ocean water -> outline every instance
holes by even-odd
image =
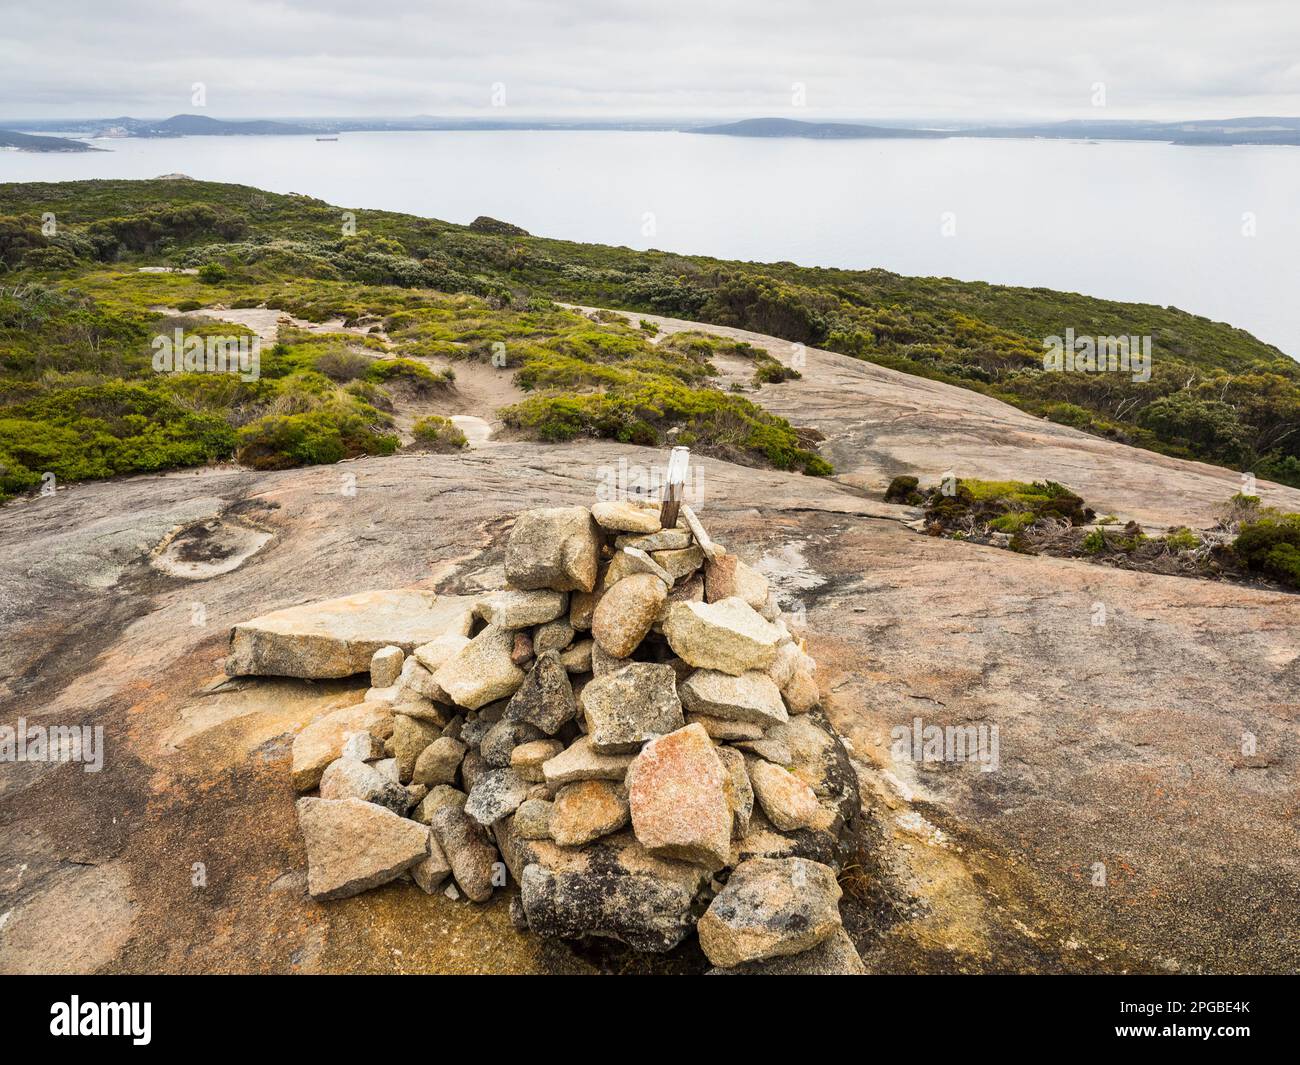
[[[863,268],[1059,289],[1125,301],[1170,305],[1242,328],[1300,358],[1300,147],[1184,147],[1144,142],[955,139],[934,141],[825,141],[735,138],[667,132],[456,132],[342,134],[336,143],[308,137],[220,137],[96,142],[109,152],[67,155],[0,152],[0,182],[155,176],[171,172],[314,196],[349,208],[385,208],[465,223],[482,213],[513,222],[540,236],[749,260]]]

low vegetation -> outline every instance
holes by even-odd
[[[490,218],[466,227],[389,212],[359,210],[345,235],[343,210],[312,198],[184,179],[7,184],[0,188],[0,414],[8,427],[0,436],[4,492],[50,470],[51,434],[59,428],[64,471],[160,468],[228,455],[258,418],[307,415],[272,411],[283,376],[317,373],[335,393],[315,392],[315,423],[338,415],[347,424],[329,448],[307,444],[308,426],[264,426],[264,437],[295,440],[286,456],[388,448],[384,391],[453,388],[395,368],[359,370],[358,353],[412,360],[475,358],[515,369],[535,394],[510,414],[515,431],[553,440],[581,433],[658,442],[670,427],[693,436],[698,446],[747,461],[824,474],[827,465],[792,427],[740,397],[713,387],[704,357],[620,321],[589,322],[551,301],[597,305],[750,329],[976,390],[1060,423],[1164,453],[1210,461],[1300,487],[1300,365],[1243,331],[1173,308],[1120,303],[1053,291],[855,271],[738,262],[547,240]],[[334,317],[372,332],[333,338],[320,367],[293,362],[306,342],[283,335],[285,374],[253,388],[150,380],[148,340],[164,325],[158,305],[188,311],[219,304],[234,308],[270,305],[317,323]],[[1068,328],[1094,336],[1147,335],[1153,338],[1152,378],[1137,383],[1124,374],[1053,373],[1042,368],[1043,338]],[[144,399],[108,402],[96,425],[29,404],[64,388],[105,388],[114,381],[145,392],[158,423],[154,437],[137,431],[129,419]],[[753,355],[755,384],[792,377],[789,360]],[[173,267],[198,273],[136,274],[140,265]],[[45,234],[39,221],[47,211],[57,218],[57,233]],[[98,401],[82,399],[80,408],[94,422]],[[286,387],[299,399],[310,390],[300,381]],[[386,328],[392,351],[375,335]]]
[[[1075,558],[1128,569],[1213,579],[1264,580],[1300,592],[1300,515],[1262,507],[1257,496],[1236,495],[1221,507],[1214,527],[1198,531],[1183,527],[1152,537],[1132,520],[1120,527],[1113,515],[1099,519],[1077,494],[1057,483],[954,479],[923,490],[915,476],[899,476],[890,481],[885,500],[924,508],[924,531],[930,535],[1002,547],[1023,553]]]

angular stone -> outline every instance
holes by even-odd
[[[730,598],[714,604],[689,602],[673,604],[662,627],[674,652],[691,665],[737,675],[753,670],[764,670],[773,662],[781,633],[739,598]]]
[[[623,754],[636,752],[645,741],[673,732],[685,724],[676,688],[676,675],[670,665],[634,662],[615,672],[596,677],[582,691],[582,705],[592,749],[601,754]]]
[[[355,798],[332,800],[303,797],[297,804],[299,823],[307,850],[309,894],[317,900],[344,898],[380,885],[394,879],[427,856],[428,832],[423,826],[399,816],[380,806]]]
[[[395,758],[385,758],[371,763],[374,769],[378,772],[386,779],[396,784],[400,783],[397,763]]]
[[[715,742],[723,743],[761,739],[764,731],[762,726],[751,722],[733,721],[687,712],[684,717],[687,723],[698,723]]]
[[[592,668],[592,651],[594,644],[593,640],[580,640],[559,654],[560,662],[569,674],[590,672]]]
[[[754,793],[743,755],[734,749],[727,747],[717,747],[716,752],[727,773],[728,778],[725,788],[728,804],[733,813],[732,838],[743,838],[749,831],[754,803]]]
[[[529,927],[538,935],[574,938],[597,936],[621,940],[639,951],[668,951],[689,935],[695,921],[692,906],[709,874],[698,866],[651,856],[626,829],[578,848],[561,847],[548,840],[525,840],[513,831],[514,819],[497,825],[498,840],[505,861],[521,885],[521,896]]]
[[[460,706],[472,710],[513,694],[524,680],[525,674],[511,659],[513,636],[512,631],[489,624],[460,651],[442,665],[434,675],[435,682]]]
[[[749,769],[755,795],[767,818],[779,831],[792,831],[800,829],[828,829],[834,820],[834,814],[822,808],[812,788],[782,767],[760,759],[755,759]]]
[[[541,655],[508,704],[504,716],[507,720],[530,723],[548,735],[554,735],[562,725],[576,717],[577,707],[568,673],[558,652],[553,650]]]
[[[631,659],[611,656],[597,643],[593,639],[591,670],[594,677],[600,677],[623,668],[631,663]]]
[[[508,589],[491,593],[480,600],[475,608],[475,614],[487,623],[511,630],[526,628],[548,622],[561,616],[568,608],[568,598],[567,593],[543,589],[528,591]]]
[[[797,954],[746,963],[728,969],[718,968],[709,971],[706,975],[762,975],[795,976],[866,975],[866,967],[848,934],[841,928],[823,941],[810,949]]]
[[[612,938],[630,944],[634,949],[647,952],[668,952],[689,934],[692,895],[678,885],[640,876],[592,876],[576,873],[556,873],[538,864],[526,866],[521,886],[523,907],[531,930],[545,937],[582,938],[593,936]]]
[[[565,751],[543,764],[544,781],[548,786],[555,787],[576,781],[598,779],[622,781],[633,759],[631,755],[615,755],[599,753],[592,748],[589,735],[577,738]]]
[[[798,666],[781,690],[789,713],[798,715],[810,712],[820,704],[820,694],[816,683],[811,674]]]
[[[704,552],[697,546],[692,546],[685,549],[653,552],[651,556],[655,562],[671,575],[674,582],[695,572],[704,562]]]
[[[533,648],[535,655],[539,656],[551,651],[561,652],[571,644],[575,637],[575,632],[566,615],[541,625],[533,632]]]
[[[448,632],[423,645],[418,646],[413,653],[415,658],[430,674],[435,673],[444,664],[462,650],[470,642],[469,635],[458,632]]]
[[[838,904],[842,893],[833,871],[825,865],[800,858],[779,859],[750,859],[734,869],[725,888],[715,897],[697,927],[701,946],[712,964],[726,968],[749,962],[802,953],[824,941],[842,927]]]
[[[529,668],[535,656],[532,636],[527,631],[516,631],[510,657],[514,664],[525,670]]]
[[[411,868],[412,880],[427,894],[433,895],[451,874],[451,866],[431,828],[429,834],[429,856]]]
[[[413,703],[428,709],[420,711],[409,711],[410,716],[424,717],[442,720],[443,714],[441,710],[430,704],[437,703],[446,705],[452,703],[449,695],[434,681],[434,676],[414,654],[405,660],[396,686],[396,695],[393,701],[395,707],[400,704]],[[464,640],[460,636],[453,639]]]
[[[668,586],[673,583],[673,577],[647,553],[638,549],[633,548],[617,551],[601,578],[603,588],[608,589],[627,576],[648,573],[658,577]]]
[[[512,824],[514,832],[524,840],[550,839],[550,829],[549,825],[552,806],[552,802],[539,798],[530,798],[520,805],[513,818]]]
[[[477,713],[471,712],[462,725],[460,739],[471,747],[479,747],[491,728],[501,720],[508,705],[508,700],[499,700],[481,708]]]
[[[412,782],[432,787],[438,785],[453,784],[463,758],[468,748],[464,743],[452,738],[439,735],[419,755],[414,766],[412,777]]]
[[[649,631],[667,598],[667,585],[652,574],[644,573],[625,577],[607,590],[595,609],[592,626],[592,635],[597,644],[609,655],[616,658],[623,658],[631,655]]]
[[[680,510],[679,524],[684,524],[690,531],[696,543],[704,552],[707,557],[714,557],[725,553],[725,549],[711,539],[690,506],[683,504]]]
[[[392,753],[398,764],[399,778],[403,783],[411,781],[419,755],[441,735],[441,725],[400,713],[394,715],[393,748]]]
[[[480,746],[480,753],[487,765],[493,768],[504,768],[510,765],[513,752],[518,746],[542,739],[545,735],[537,727],[527,722],[510,720],[507,716],[491,727]]]
[[[529,784],[508,768],[489,769],[474,785],[470,791],[464,809],[465,814],[484,827],[489,827],[497,821],[511,814],[528,798]]]
[[[633,548],[648,553],[661,550],[681,550],[691,546],[691,538],[689,533],[682,529],[664,530],[642,535],[626,534],[618,536],[615,541],[616,548],[621,549]]]
[[[835,810],[844,822],[849,822],[857,815],[861,804],[857,777],[847,750],[823,712],[817,710],[806,714],[794,716],[786,723],[770,729],[762,743],[766,746],[768,741],[781,746],[780,757],[767,759],[776,762],[809,786],[817,796]]]
[[[407,815],[409,815],[409,810],[416,806],[426,798],[429,790],[427,785],[411,783],[403,786],[405,792],[407,797]]]
[[[599,599],[599,593],[594,592],[575,592],[571,593],[569,620],[572,627],[577,631],[586,631],[590,629],[595,607]]]
[[[765,727],[787,721],[788,717],[779,688],[765,672],[749,671],[736,676],[714,670],[697,669],[680,685],[680,694],[684,707],[689,711],[720,719],[753,722]]]
[[[744,563],[735,554],[723,554],[709,559],[705,565],[704,572],[706,600],[712,603],[735,597],[740,598],[756,611],[762,612],[767,609],[769,586],[767,578]]]
[[[383,743],[367,731],[357,731],[346,734],[340,750],[340,757],[351,758],[366,762],[383,757]]]
[[[602,536],[599,529],[587,508],[574,506],[531,510],[519,515],[506,545],[505,570],[507,579],[513,587],[526,590],[549,589],[557,591],[592,591],[595,587]]]
[[[488,841],[481,828],[460,808],[452,804],[441,806],[432,814],[430,826],[446,857],[457,885],[474,902],[486,901],[492,895],[495,867],[499,857],[495,847]]]
[[[371,658],[370,669],[370,682],[372,687],[385,688],[394,684],[401,673],[405,655],[400,647],[389,645],[377,650]]]
[[[438,597],[432,592],[407,589],[362,592],[345,597],[276,611],[232,627],[226,671],[229,675],[274,675],[316,679],[344,677],[369,671],[374,653],[392,644],[407,653],[455,625],[468,604],[462,597]]]
[[[421,800],[411,815],[416,820],[426,825],[430,823],[434,813],[445,806],[453,806],[458,809],[463,809],[467,796],[464,792],[449,785],[436,785],[431,788],[425,798]]]
[[[394,716],[391,706],[374,702],[364,702],[334,711],[308,724],[295,736],[292,751],[291,781],[296,791],[301,792],[312,790],[318,786],[324,769],[337,758],[347,735],[359,731],[366,731],[382,742],[393,734]]]
[[[544,781],[543,764],[563,752],[564,746],[560,741],[552,739],[543,739],[521,744],[512,749],[509,766],[523,779],[531,783],[539,783]]]
[[[713,871],[723,867],[729,857],[733,816],[726,794],[728,774],[703,728],[690,725],[647,743],[628,769],[627,784],[633,827],[637,840],[653,854],[695,863]]]
[[[334,800],[354,798],[381,806],[400,816],[404,816],[409,806],[406,790],[399,784],[391,781],[367,763],[351,757],[341,757],[333,762],[325,769],[320,782],[320,798]]]
[[[780,644],[774,657],[766,672],[780,690],[790,681],[802,655],[798,645],[791,641],[787,641]]]
[[[589,780],[566,785],[560,789],[551,808],[549,824],[551,838],[560,846],[581,846],[624,827],[630,820],[630,811],[627,799],[621,786],[606,780]]]
[[[640,534],[653,533],[661,529],[660,515],[661,507],[660,503],[646,504],[625,501],[600,501],[591,507],[592,515],[602,528],[612,531]]]

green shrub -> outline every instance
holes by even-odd
[[[343,382],[355,380],[366,376],[375,360],[346,348],[338,348],[323,352],[314,359],[314,368],[332,380]]]
[[[450,388],[454,381],[454,373],[449,370],[436,372],[422,363],[411,359],[393,359],[377,360],[371,363],[366,373],[366,379],[375,383],[388,384],[402,383],[418,395],[425,396]]]
[[[380,431],[382,424],[378,418],[371,420],[356,411],[337,408],[323,408],[298,414],[265,416],[240,430],[236,455],[239,462],[255,469],[273,470],[305,465],[328,464],[364,455],[390,455],[396,450],[400,441],[396,435]]]
[[[1234,553],[1251,571],[1267,575],[1292,588],[1300,589],[1300,514],[1273,512],[1264,513],[1256,520],[1247,522],[1242,525],[1232,547]]]
[[[919,490],[919,481],[917,477],[904,475],[893,478],[887,488],[884,497],[885,502],[918,506],[924,504],[924,497]]]
[[[413,425],[414,449],[444,452],[454,451],[468,447],[468,441],[464,433],[447,417],[432,415],[417,420]]]

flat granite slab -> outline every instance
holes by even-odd
[[[449,631],[468,634],[474,596],[437,596],[434,592],[415,589],[372,590],[338,598],[279,610],[233,626],[225,669],[228,675],[270,675],[315,679],[338,678],[369,671],[372,655],[383,646],[396,645],[407,653]]]

